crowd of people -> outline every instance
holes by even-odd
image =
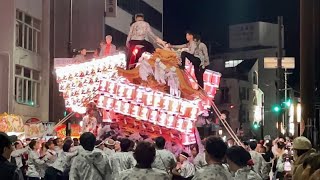
[[[241,180],[291,179],[298,180],[315,180],[320,178],[320,154],[313,149],[310,141],[302,136],[296,138],[292,141],[282,138],[261,141],[251,140],[244,142],[242,146],[236,145],[231,138],[226,143],[218,136],[210,136],[202,140],[200,144],[196,144],[179,149],[175,148],[168,148],[168,143],[162,136],[152,139],[146,139],[134,140],[129,137],[118,136],[108,132],[102,139],[98,139],[92,132],[84,132],[79,139],[61,138],[50,139],[45,142],[39,139],[26,139],[22,141],[4,133],[0,133],[0,169],[1,179],[32,179],[62,180],[66,179],[75,180],[105,179],[126,180],[159,180],[180,179],[209,180],[213,179],[230,180],[234,179]]]

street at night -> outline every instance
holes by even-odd
[[[320,176],[320,134],[319,39],[320,0],[155,0],[0,0],[0,127],[0,179],[9,180],[167,180],[317,180]]]

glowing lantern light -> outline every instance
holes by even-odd
[[[157,93],[154,93],[153,103],[153,107],[156,108],[161,108],[161,101],[163,97],[163,93],[159,92],[155,92]]]
[[[215,87],[219,87],[221,76],[221,74],[217,72],[213,72],[212,81],[211,82]]]
[[[147,90],[144,92],[142,100],[144,105],[147,106],[152,106],[153,104],[153,98],[154,90],[153,92],[150,88],[149,90]]]
[[[204,82],[207,82],[211,84],[211,83],[213,76],[213,71],[206,69],[203,75],[203,78]]]
[[[122,113],[121,112],[122,101],[118,100],[115,102],[115,104],[114,111],[118,113]]]
[[[169,128],[173,128],[175,126],[176,120],[176,116],[174,115],[168,115],[167,120],[166,127]]]
[[[192,109],[192,106],[190,102],[183,102],[182,104],[181,102],[180,115],[182,117],[190,117],[190,113]]]
[[[122,105],[121,109],[121,113],[125,115],[130,115],[130,110],[131,104],[127,102],[123,102]]]
[[[167,113],[163,112],[161,112],[159,119],[157,123],[157,125],[164,126],[166,125],[167,115]]]
[[[182,137],[182,144],[185,145],[190,145],[196,143],[196,138],[194,134],[183,134]]]
[[[193,122],[189,120],[186,120],[185,123],[186,124],[185,128],[185,132],[188,133],[192,133],[193,127]]]
[[[104,110],[103,113],[103,118],[102,122],[112,122],[111,114],[110,111],[108,111]]]
[[[133,105],[131,113],[132,118],[133,117],[138,118],[140,113],[141,107],[138,105]]]
[[[190,119],[194,119],[194,121],[197,117],[198,109],[197,105],[194,104],[191,109],[190,115]]]
[[[115,100],[112,98],[107,98],[107,99],[106,103],[105,108],[109,110],[113,108]]]
[[[135,90],[135,86],[131,85],[127,85],[126,91],[125,95],[126,93],[126,99],[131,100],[133,99],[134,94]]]
[[[127,87],[123,84],[119,83],[118,86],[117,92],[117,96],[121,98],[122,97],[124,97],[126,88]]]
[[[169,111],[175,113],[179,112],[180,108],[180,99],[178,98],[171,98],[170,104],[170,108]]]
[[[184,120],[185,119],[179,118],[177,121],[175,129],[179,131],[182,131],[183,130],[183,126]]]
[[[170,96],[164,96],[163,99],[163,109],[165,110],[169,110],[169,109],[171,98]]]
[[[147,121],[148,119],[149,114],[150,110],[146,107],[142,107],[142,108],[139,115],[140,119],[143,120]]]
[[[141,103],[142,102],[143,94],[145,93],[145,89],[143,87],[139,87],[136,91],[136,94],[135,99],[137,103]]]
[[[100,96],[98,100],[97,107],[101,107],[100,108],[105,106],[106,102],[105,97],[104,96]]]
[[[116,91],[117,85],[115,81],[109,81],[107,91],[109,94],[114,95]]]
[[[153,109],[150,113],[149,118],[149,122],[154,123],[152,124],[156,124],[157,118],[158,120],[158,115],[159,115],[158,111],[154,110]]]

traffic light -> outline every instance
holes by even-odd
[[[273,112],[280,112],[281,110],[281,106],[280,106],[276,104],[276,105],[273,106],[272,109]]]
[[[260,126],[258,122],[254,122],[253,125],[253,127],[254,129],[258,129]]]
[[[290,107],[292,103],[291,99],[288,99],[284,102],[283,103],[286,108],[289,108]]]

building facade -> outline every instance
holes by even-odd
[[[260,136],[259,129],[255,127],[263,124],[264,110],[264,93],[259,87],[258,75],[259,73],[258,64],[257,60],[251,59],[253,60],[243,60],[225,61],[225,69],[222,73],[222,77],[220,84],[219,90],[216,95],[215,100],[216,103],[221,112],[227,114],[227,120],[230,125],[235,132],[238,128],[243,130],[245,136]],[[252,126],[255,124],[257,126]]]
[[[213,59],[212,64],[213,70],[222,73],[221,87],[223,88],[224,80],[229,88],[233,89],[230,93],[230,103],[219,103],[219,99],[216,103],[220,106],[221,110],[235,111],[234,121],[232,124],[236,126],[233,128],[239,128],[241,123],[246,122],[248,123],[241,127],[247,127],[244,131],[249,129],[254,130],[254,123],[259,119],[264,122],[263,131],[274,137],[278,136],[277,124],[278,120],[277,114],[272,112],[272,106],[278,103],[277,98],[278,93],[276,69],[264,69],[264,57],[277,57],[277,40],[278,36],[277,31],[277,25],[263,22],[256,22],[250,23],[229,26],[229,49],[225,52],[216,54]],[[260,138],[260,134],[258,131],[262,130],[262,126],[255,131],[251,131]],[[234,103],[234,109],[230,109],[230,104]],[[255,99],[257,99],[257,105],[263,107],[256,107]],[[261,118],[254,118],[260,116],[261,113]],[[244,133],[252,133],[250,131]],[[236,112],[240,114],[237,116]]]
[[[1,103],[0,108],[0,113],[6,112],[10,114],[20,115],[24,121],[30,118],[36,118],[45,122],[49,120],[49,68],[50,66],[49,51],[49,0],[14,0],[10,1],[4,0],[0,0],[0,10],[1,14],[0,21],[1,26],[0,39],[0,81],[1,85],[0,96]]]

